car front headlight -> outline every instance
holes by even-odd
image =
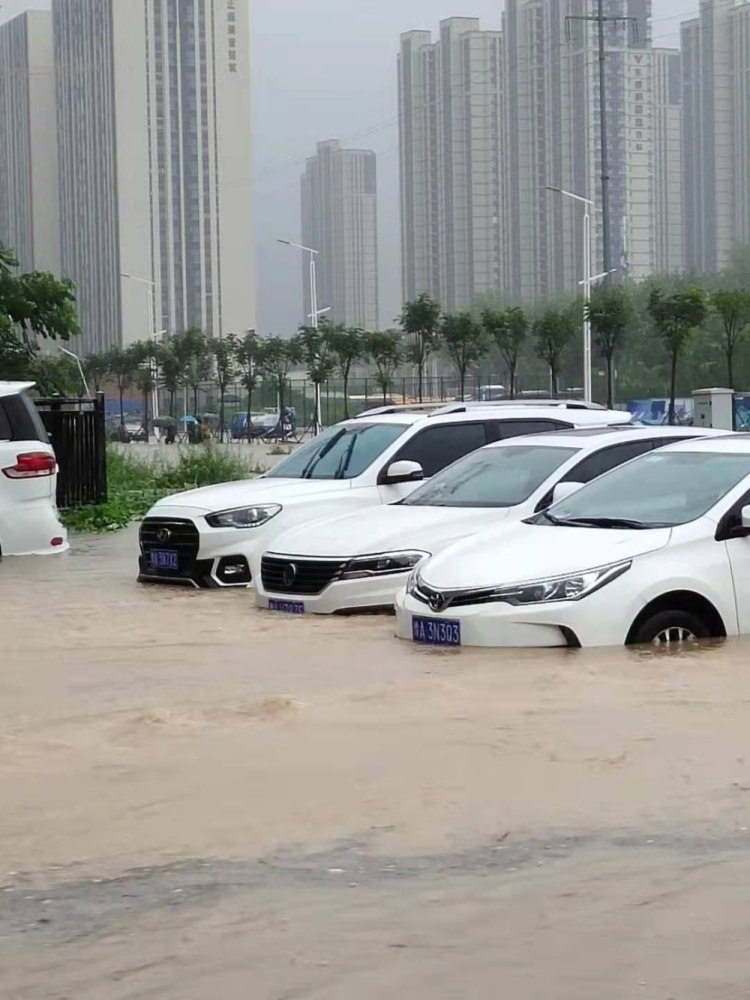
[[[282,511],[282,506],[277,504],[257,505],[224,511],[206,516],[206,523],[213,528],[224,528],[247,529],[262,526]]]
[[[398,552],[364,556],[353,559],[346,566],[342,574],[342,579],[347,580],[406,573],[412,570],[424,559],[430,555],[426,551],[411,551]]]
[[[556,577],[527,584],[497,588],[487,595],[487,599],[517,605],[543,604],[562,601],[578,601],[621,576],[632,566],[632,560],[617,565],[561,577]]]

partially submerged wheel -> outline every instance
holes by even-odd
[[[635,643],[648,644],[661,647],[672,647],[685,645],[700,639],[708,638],[711,634],[710,629],[704,620],[694,613],[680,610],[661,611],[653,615],[640,624],[631,641]]]

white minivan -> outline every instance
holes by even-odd
[[[33,383],[0,382],[0,556],[59,553],[68,549],[67,534],[58,517],[56,503],[57,465],[55,455],[37,410],[27,394]]]

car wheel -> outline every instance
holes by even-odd
[[[677,646],[696,641],[710,636],[710,630],[704,620],[694,613],[680,610],[658,612],[647,619],[635,631],[632,641],[638,644],[649,644],[666,647]]]

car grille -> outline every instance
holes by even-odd
[[[424,581],[420,580],[413,592],[413,596],[421,602],[429,606],[433,611],[442,612],[452,609],[489,603],[497,601],[491,589],[482,590],[450,591],[440,591],[427,585]]]
[[[168,550],[177,552],[180,570],[180,575],[190,575],[195,565],[199,549],[199,532],[193,521],[185,519],[165,518],[146,518],[142,523],[140,531],[141,550],[147,564],[149,553],[153,550]],[[157,535],[165,529],[170,532],[170,538],[161,541]],[[150,570],[155,575],[169,576],[176,574],[163,570]]]
[[[347,560],[314,560],[290,557],[278,557],[265,555],[262,559],[261,568],[261,578],[266,592],[302,595],[316,595],[322,592],[330,583],[339,578],[342,571],[347,564]]]

